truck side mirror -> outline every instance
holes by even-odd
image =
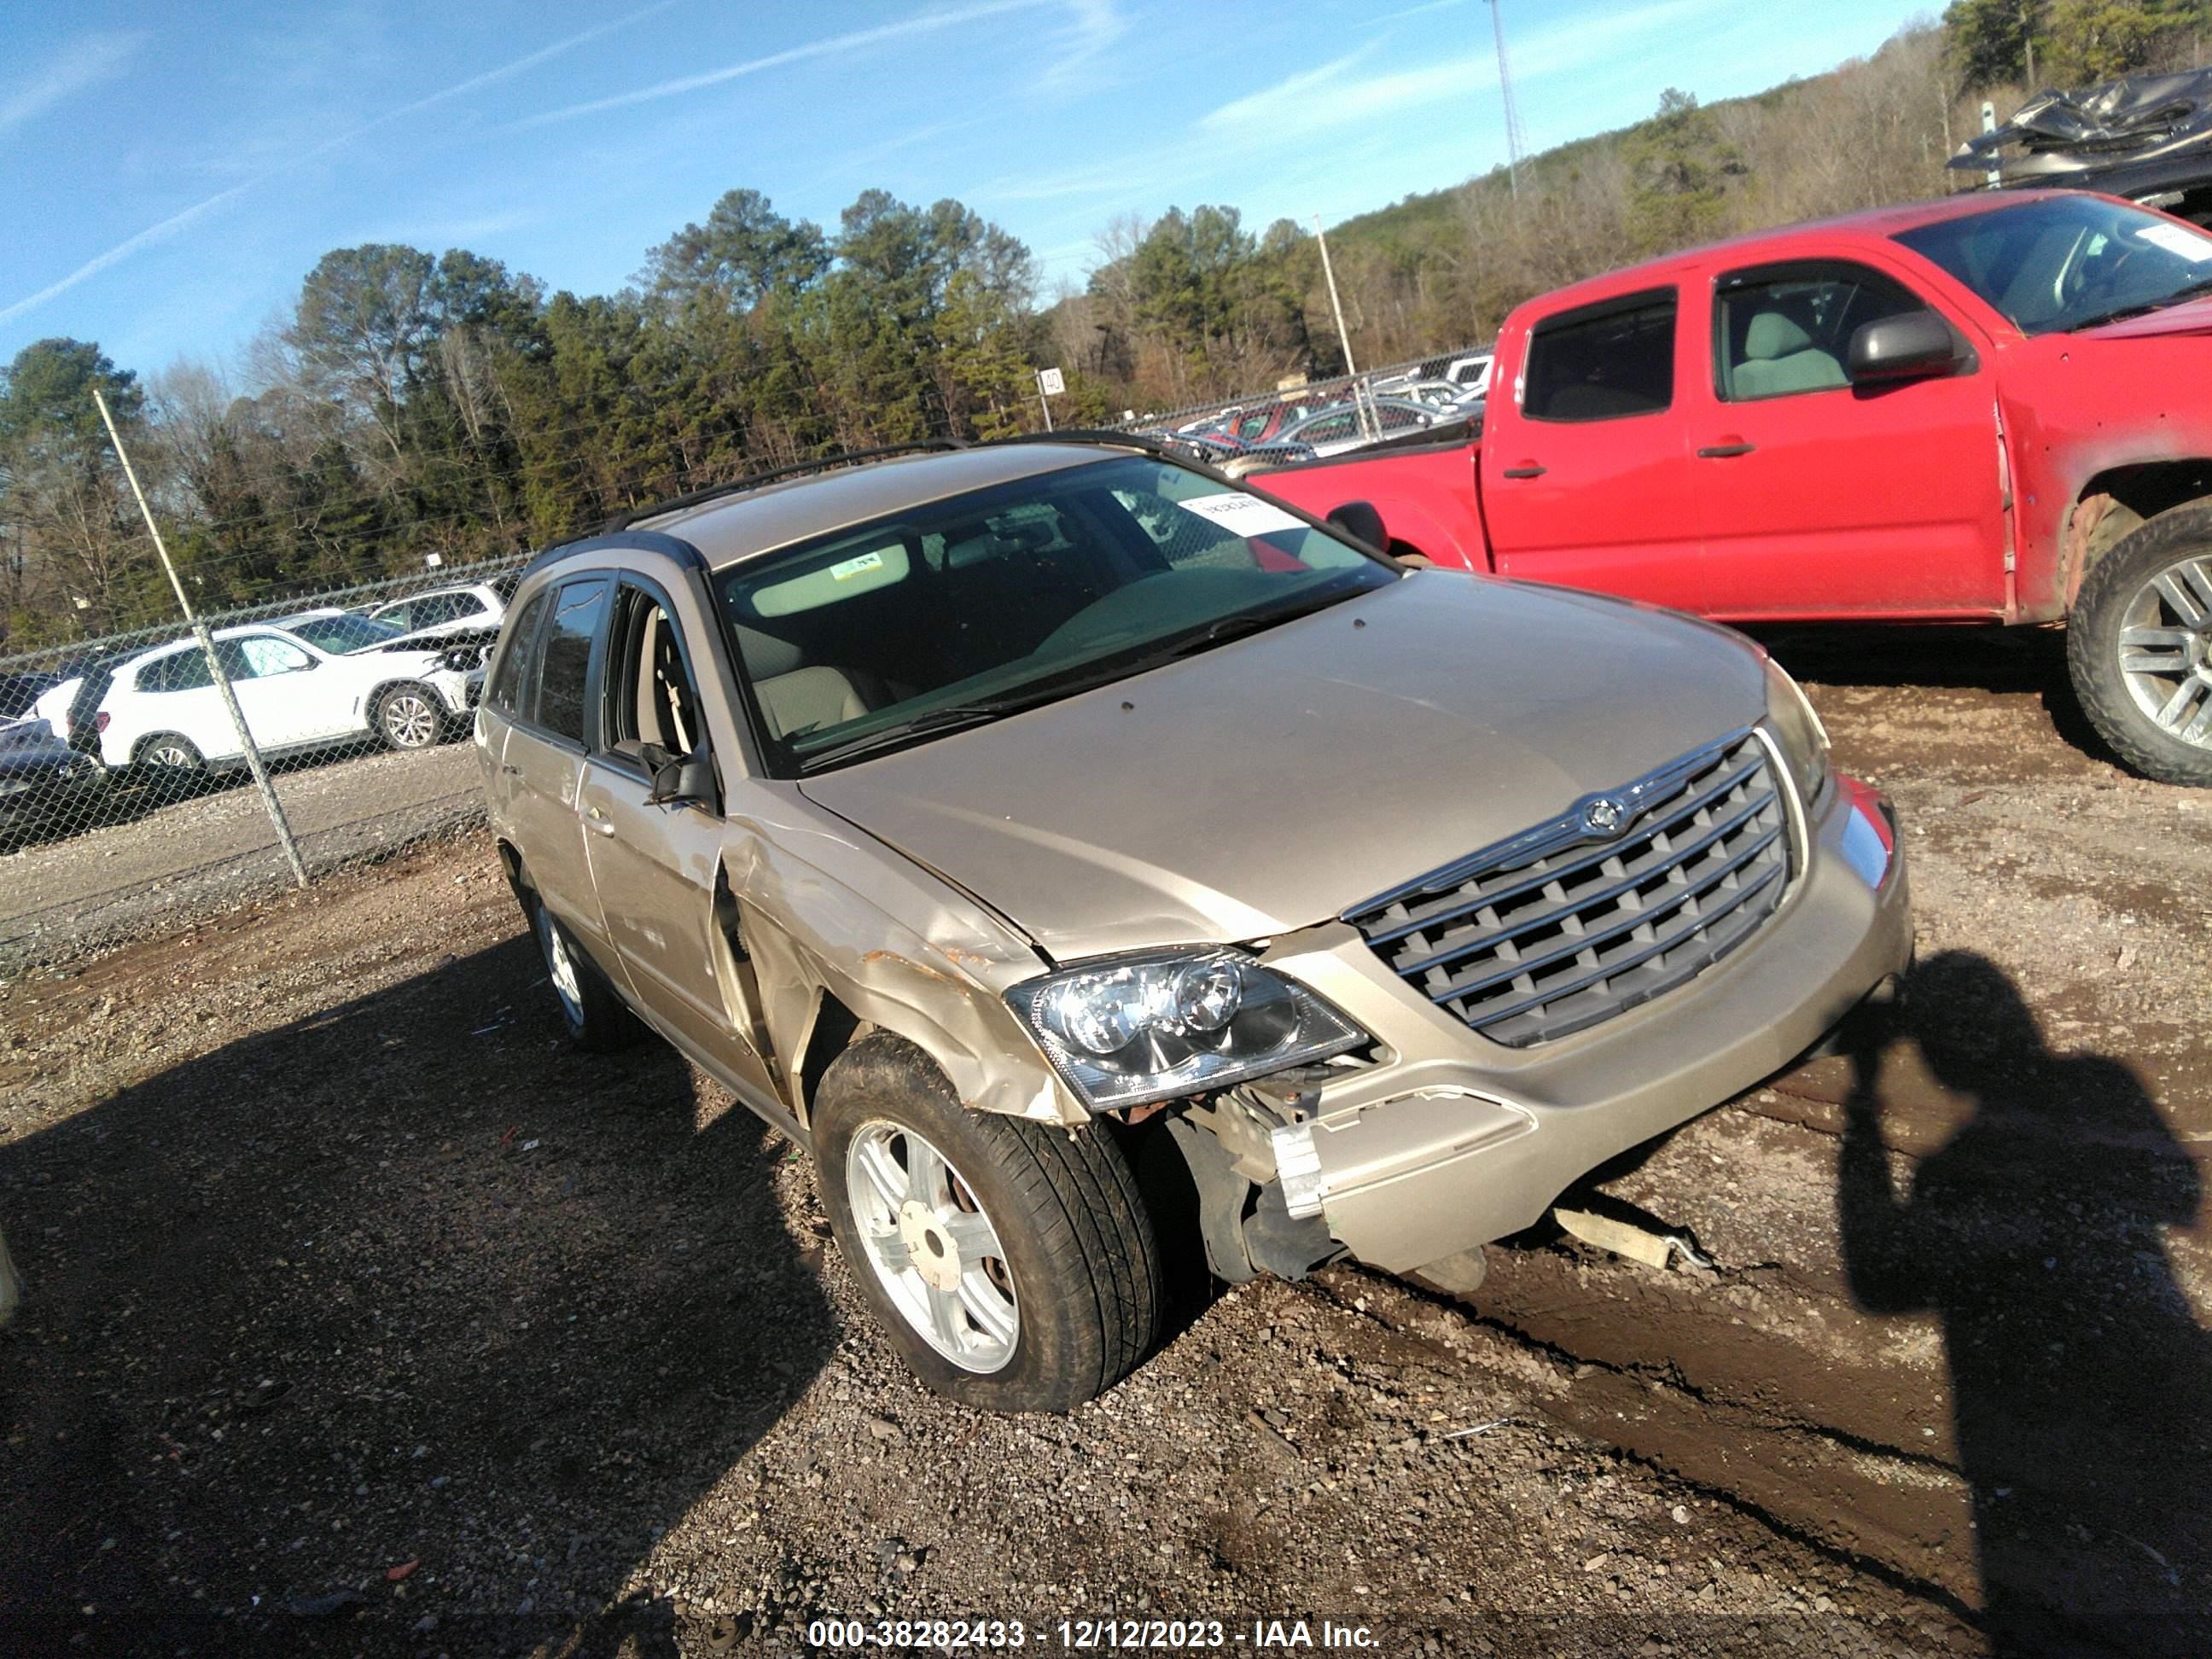
[[[1389,537],[1382,516],[1371,503],[1363,501],[1354,501],[1340,504],[1328,514],[1324,521],[1377,553],[1388,552]]]
[[[1923,308],[1864,324],[1854,331],[1847,348],[1846,374],[1853,385],[1882,384],[1952,374],[1960,362],[1957,343],[1949,325],[1935,311]]]

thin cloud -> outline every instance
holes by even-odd
[[[1362,50],[1221,105],[1199,119],[1200,128],[1220,134],[1252,133],[1287,126],[1304,133],[1489,91],[1497,86],[1494,53],[1486,49],[1413,69],[1352,79],[1346,72],[1379,43],[1372,42]],[[1566,25],[1534,31],[1511,43],[1516,79],[1531,81],[1590,62],[1592,25]],[[1674,26],[1734,6],[1738,0],[1656,0],[1652,3],[1607,15],[1601,27],[1607,43]]]
[[[170,240],[228,202],[272,178],[287,173],[344,147],[385,125],[509,78],[671,6],[677,0],[657,0],[656,3],[584,31],[398,107],[298,154],[283,164],[263,170],[164,219],[100,254],[50,285],[0,309],[0,323],[5,323],[42,305],[145,248]]]
[[[686,94],[795,63],[859,51],[887,41],[935,32],[969,21],[1036,8],[1050,0],[989,0],[985,3],[937,12],[813,41],[706,72],[663,81],[639,88],[545,112],[514,124],[517,128],[529,128]]]
[[[1097,72],[1097,60],[1109,51],[1128,33],[1132,23],[1114,0],[1068,0],[1072,17],[1054,44],[1054,52],[1036,83],[1045,89],[1059,89],[1080,79],[1095,87],[1103,78]]]
[[[26,83],[10,90],[0,91],[0,132],[9,131],[35,118],[82,91],[118,75],[142,48],[149,36],[143,31],[86,35],[71,43]]]

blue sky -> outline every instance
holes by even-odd
[[[952,195],[1022,236],[1053,280],[1080,280],[1097,258],[1091,239],[1114,216],[1216,201],[1240,206],[1255,229],[1281,215],[1334,220],[1487,170],[1505,153],[1486,6],[1479,0],[683,0],[597,7],[555,0],[187,7],[169,0],[39,6],[15,0],[0,59],[0,362],[49,334],[97,339],[120,364],[150,373],[185,355],[230,365],[255,329],[285,309],[322,252],[368,240],[466,247],[576,292],[611,291],[640,269],[647,249],[736,185],[763,190],[783,212],[825,224],[866,186],[922,203]],[[1883,0],[1504,0],[1521,114],[1534,149],[1639,118],[1669,84],[1712,100],[1869,52],[1923,4]]]

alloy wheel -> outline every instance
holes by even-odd
[[[383,726],[395,746],[404,749],[416,749],[428,746],[434,739],[438,727],[438,717],[422,694],[401,691],[386,698],[382,708]]]
[[[2167,734],[2197,746],[2212,749],[2212,555],[2197,554],[2177,560],[2144,581],[2123,611],[2118,646],[2118,666],[2130,695],[2142,713]]]
[[[940,1355],[963,1370],[981,1373],[997,1371],[1011,1361],[1019,1338],[1019,1304],[999,1233],[960,1173],[934,1145],[909,1127],[878,1118],[863,1124],[851,1139],[846,1162],[848,1194],[869,1266],[906,1322]]]
[[[550,981],[572,1025],[580,1024],[584,1017],[581,985],[577,969],[556,923],[540,902],[536,908],[537,927]]]

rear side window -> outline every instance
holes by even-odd
[[[607,602],[609,585],[603,577],[569,582],[557,590],[540,651],[540,668],[534,718],[537,723],[554,733],[581,744],[585,740],[586,692],[593,641]]]
[[[513,717],[519,710],[520,689],[529,683],[537,633],[550,600],[550,592],[536,595],[512,626],[505,650],[485,698],[497,711]]]
[[[1528,419],[1557,422],[1591,422],[1662,412],[1672,404],[1677,300],[1674,289],[1649,291],[1543,320],[1532,332],[1525,372],[1523,413]]]
[[[198,646],[143,665],[137,675],[137,686],[140,690],[160,692],[180,691],[211,686],[213,682],[204,653]]]

